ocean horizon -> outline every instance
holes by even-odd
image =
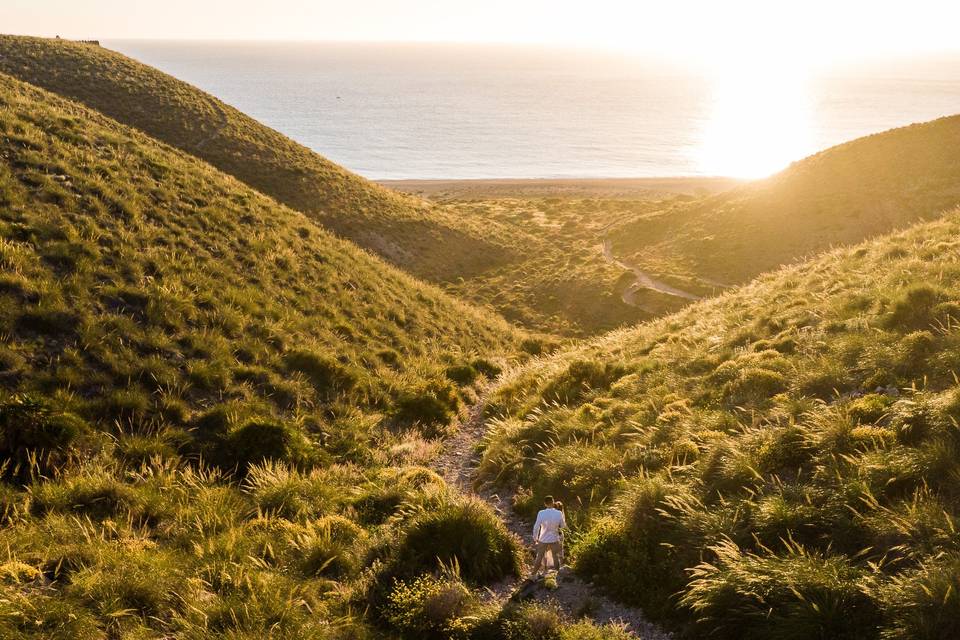
[[[578,50],[492,45],[226,42],[105,40],[102,44],[185,80],[364,177],[379,180],[428,179],[619,178],[723,175],[754,178],[777,170],[811,153],[867,134],[960,112],[960,55],[880,60],[794,76],[767,72],[714,77],[701,69],[641,56]],[[724,98],[732,92],[739,92],[734,102]]]

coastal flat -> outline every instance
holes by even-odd
[[[567,197],[642,198],[681,194],[690,195],[709,195],[728,190],[744,182],[735,178],[704,176],[678,176],[671,177],[615,178],[544,178],[522,179],[483,179],[377,180],[378,184],[394,190],[435,200],[458,199],[479,199],[513,197]]]

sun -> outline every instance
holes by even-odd
[[[701,174],[748,178],[760,178],[774,173],[815,150],[812,120],[813,107],[809,87],[808,73],[800,66],[783,60],[778,62],[757,60],[727,63],[713,73],[711,106],[702,127],[699,144],[694,151],[694,162]]]

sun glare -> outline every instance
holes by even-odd
[[[715,72],[712,105],[703,126],[700,145],[695,150],[695,163],[703,174],[748,178],[758,178],[770,175],[814,151],[811,108],[807,74],[799,65],[769,63],[759,64],[754,61],[750,64],[730,64]]]

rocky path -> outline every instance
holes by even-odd
[[[471,410],[467,420],[462,422],[456,434],[445,442],[444,448],[433,465],[449,484],[458,487],[463,493],[477,496],[490,504],[509,530],[521,540],[524,547],[530,550],[532,525],[513,512],[511,505],[512,496],[479,481],[475,473],[479,462],[477,446],[484,436],[487,426],[484,416],[485,401],[481,399]],[[619,604],[604,596],[591,584],[582,580],[565,566],[558,574],[557,589],[538,588],[531,596],[531,600],[556,603],[565,614],[573,618],[587,617],[597,624],[615,623],[622,624],[634,635],[645,640],[667,640],[672,636],[648,621],[640,610]],[[508,579],[489,588],[491,598],[503,603],[512,595],[520,583],[521,579]],[[532,549],[525,560],[528,566],[532,561]]]

